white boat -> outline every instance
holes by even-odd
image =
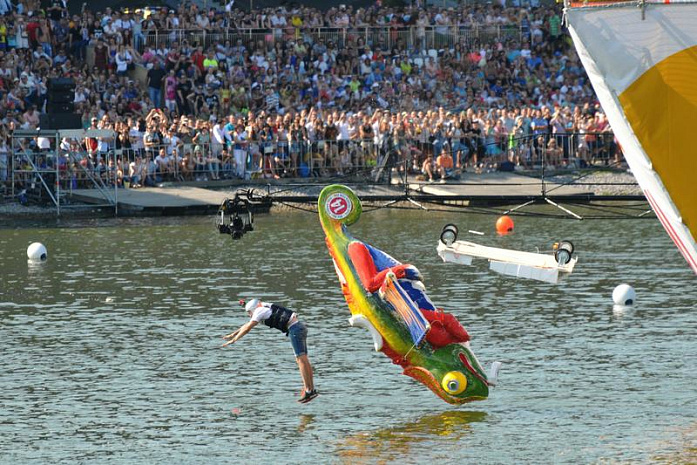
[[[578,259],[574,254],[574,245],[569,241],[561,241],[555,244],[554,251],[548,254],[530,252],[491,247],[467,241],[457,240],[457,226],[449,224],[444,227],[437,247],[438,255],[446,262],[455,263],[465,265],[471,265],[474,258],[480,258],[489,260],[491,270],[505,275],[536,280],[555,284],[559,281],[560,273],[571,274]]]

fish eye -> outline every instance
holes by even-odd
[[[441,384],[443,388],[448,394],[452,395],[456,395],[462,393],[466,389],[467,385],[467,379],[462,372],[453,371],[448,373],[444,376]]]

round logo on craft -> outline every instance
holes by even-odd
[[[326,205],[326,210],[330,217],[337,220],[340,220],[347,217],[350,213],[352,209],[352,203],[348,196],[342,193],[334,193],[327,198]]]

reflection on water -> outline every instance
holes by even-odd
[[[29,260],[27,262],[27,273],[30,278],[35,279],[41,279],[42,275],[45,271],[48,265],[46,262],[40,262]]]
[[[312,427],[312,425],[315,420],[315,415],[307,414],[301,414],[299,417],[299,423],[297,429],[298,433],[304,433],[307,429]]]
[[[432,301],[456,315],[472,335],[472,346],[483,366],[500,359],[504,364],[498,384],[486,401],[459,407],[447,405],[373,349],[368,331],[347,325],[349,315],[316,216],[302,213],[256,217],[255,230],[238,242],[217,233],[212,218],[160,218],[62,222],[60,228],[0,228],[0,463],[210,463],[221,460],[233,463],[510,463],[689,462],[693,456],[697,373],[697,290],[695,278],[657,221],[563,221],[540,218],[519,218],[513,236],[493,235],[495,217],[438,212],[375,211],[351,227],[355,235],[420,268]],[[574,241],[580,258],[573,274],[557,286],[492,274],[485,262],[466,267],[441,262],[434,248],[445,223],[488,233],[473,239],[488,245],[526,250],[545,249],[560,238]],[[255,295],[294,308],[308,325],[308,347],[320,396],[308,405],[296,403],[301,381],[288,339],[265,326],[257,328],[228,350],[220,348],[220,337],[240,326],[247,318],[236,302]],[[636,288],[637,303],[619,312],[613,309],[612,290],[624,281]],[[47,247],[49,260],[36,268],[27,264],[26,247],[37,240]]]
[[[374,431],[363,432],[344,438],[337,446],[337,454],[344,463],[408,463],[415,453],[422,455],[425,449],[433,448],[443,448],[445,444],[461,444],[472,431],[472,423],[481,422],[485,420],[487,416],[486,412],[470,411],[447,411],[437,414],[428,414],[415,421]]]
[[[675,440],[668,442],[659,439],[649,440],[648,449],[650,450],[651,462],[657,464],[693,464],[697,463],[697,423],[694,423],[684,428],[670,428],[671,437]]]

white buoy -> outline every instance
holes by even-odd
[[[633,287],[627,284],[619,284],[613,291],[612,296],[613,302],[617,305],[624,306],[628,306],[633,305],[636,299],[636,293]]]
[[[27,250],[27,255],[29,260],[33,262],[42,262],[47,260],[47,249],[43,244],[38,242],[33,242],[35,243],[30,244]]]

